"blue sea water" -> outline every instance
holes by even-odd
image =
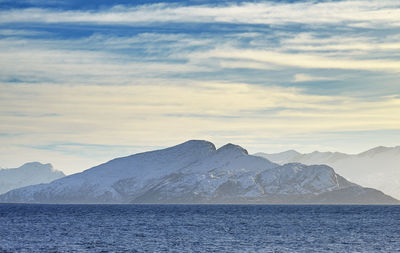
[[[44,205],[0,204],[0,252],[400,252],[400,206],[364,206],[272,205]]]

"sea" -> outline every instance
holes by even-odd
[[[400,206],[312,205],[47,205],[25,204],[0,204],[0,252],[400,252]]]

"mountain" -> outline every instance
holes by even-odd
[[[54,169],[51,164],[42,164],[38,162],[31,162],[25,164],[18,168],[6,169],[0,169],[0,194],[4,193],[17,188],[44,183],[48,183],[54,180],[61,178],[65,176],[63,172]]]
[[[294,150],[289,150],[279,153],[274,154],[258,153],[254,155],[259,156],[260,156],[265,158],[269,160],[279,164],[284,164],[289,162],[286,161],[289,161],[298,156],[301,155],[300,153]]]
[[[250,155],[244,148],[232,144],[228,144],[218,149],[210,142],[204,141],[192,140],[176,146],[165,149],[137,154],[115,159],[82,172],[59,179],[48,184],[43,184],[16,189],[0,196],[0,202],[55,203],[363,203],[398,203],[398,201],[376,190],[361,187],[348,181],[335,173],[333,169],[325,165],[315,165],[309,166],[297,163],[286,164],[281,166],[261,157]]]
[[[262,157],[279,164],[292,163],[296,162],[309,165],[316,164],[325,164],[334,168],[336,172],[353,182],[364,186],[378,189],[397,198],[400,198],[400,146],[394,147],[384,147],[380,146],[358,154],[347,154],[336,152],[320,152],[316,151],[311,153],[302,154],[292,150],[274,154],[258,153],[254,155]]]

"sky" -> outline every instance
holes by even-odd
[[[191,139],[204,139],[212,142],[218,147],[228,143],[240,144],[250,152],[278,152],[294,148],[300,152],[335,151],[358,153],[377,146],[400,146],[400,2],[395,0],[349,1],[134,1],[122,0],[118,1],[0,0],[0,168],[17,167],[28,161],[48,162],[68,174],[78,172],[116,157],[172,146]]]

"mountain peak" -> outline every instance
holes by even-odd
[[[366,151],[359,154],[361,156],[372,156],[377,154],[380,153],[393,149],[393,148],[381,146],[377,146],[379,147],[376,147]]]
[[[37,168],[45,168],[50,170],[54,170],[53,165],[49,163],[45,164],[38,162],[28,162],[19,167],[22,168],[30,168],[28,169]]]
[[[241,154],[245,154],[248,155],[248,151],[240,146],[239,145],[231,144],[233,143],[229,143],[221,147],[216,151],[220,153],[223,152],[237,152]]]
[[[295,155],[299,155],[301,154],[297,151],[292,149],[290,150],[288,150],[280,153],[280,154]]]
[[[0,170],[0,193],[4,193],[10,190],[31,185],[43,183],[47,183],[65,176],[63,172],[55,169],[53,167],[50,163],[44,164],[37,162],[29,162],[17,168],[13,168],[3,169]]]
[[[203,148],[209,148],[213,150],[216,150],[215,145],[212,143],[208,141],[204,140],[189,140],[185,142],[177,145],[174,147],[176,148],[178,147],[190,149]]]

